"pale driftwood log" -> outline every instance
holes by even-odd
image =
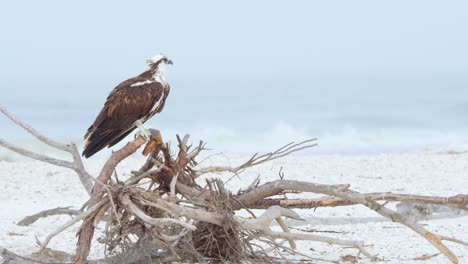
[[[91,207],[98,203],[102,198],[104,187],[103,185],[109,181],[117,165],[124,159],[132,154],[146,142],[144,138],[140,136],[125,145],[124,147],[117,151],[112,153],[112,155],[103,167],[92,190],[92,195],[87,207]],[[81,264],[85,263],[89,253],[92,238],[94,234],[94,217],[91,216],[84,221],[78,234],[78,240],[75,258],[74,262]]]
[[[0,145],[12,151],[24,156],[41,161],[58,166],[68,168],[74,170],[79,177],[80,181],[90,196],[93,185],[91,181],[92,177],[85,169],[76,145],[74,143],[64,144],[51,139],[45,136],[21,120],[16,116],[8,111],[4,106],[0,106],[0,111],[12,121],[42,142],[56,149],[64,151],[71,154],[73,161],[69,161],[57,159],[43,155],[35,153],[12,144],[5,140],[0,138]]]
[[[80,210],[70,209],[70,207],[58,207],[58,208],[46,210],[36,214],[29,216],[26,217],[17,223],[17,225],[22,226],[27,226],[35,222],[41,218],[43,218],[56,215],[68,215],[72,216],[81,214],[83,211]]]
[[[431,204],[444,205],[464,210],[468,210],[468,195],[462,194],[448,197],[428,196],[405,194],[399,194],[388,192],[384,192],[382,193],[367,193],[363,194],[366,198],[374,201],[395,202],[411,202],[421,204]],[[341,198],[329,196],[310,199],[291,199],[267,198],[257,201],[248,207],[252,209],[265,209],[270,207],[276,205],[288,208],[308,208],[327,207],[348,206],[355,205],[358,203]]]

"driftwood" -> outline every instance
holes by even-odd
[[[47,236],[43,242],[37,241],[45,251],[50,240],[67,228],[83,220],[78,235],[75,263],[86,263],[96,227],[101,221],[106,220],[104,235],[99,241],[105,244],[110,255],[109,263],[128,262],[129,259],[144,258],[145,262],[194,261],[212,260],[238,262],[248,262],[277,261],[269,253],[282,250],[294,253],[297,240],[309,240],[355,248],[369,259],[377,261],[377,257],[366,249],[362,241],[344,240],[332,237],[292,232],[284,222],[284,218],[301,219],[292,208],[312,208],[326,206],[345,206],[361,204],[389,219],[408,227],[430,242],[453,263],[458,263],[458,259],[443,241],[458,243],[466,246],[466,242],[453,238],[438,235],[426,229],[414,220],[385,207],[386,203],[400,201],[428,204],[437,204],[467,210],[467,195],[458,195],[450,197],[440,197],[387,193],[373,193],[363,194],[352,190],[349,184],[330,185],[288,180],[284,180],[280,173],[280,180],[261,184],[258,178],[245,189],[235,194],[225,188],[221,180],[208,180],[203,184],[197,181],[201,175],[212,173],[232,173],[237,175],[247,169],[316,145],[314,139],[286,145],[273,152],[254,156],[236,167],[220,166],[201,167],[197,162],[197,157],[204,149],[205,144],[201,142],[194,147],[188,144],[189,136],[177,137],[178,149],[175,155],[171,152],[169,144],[164,142],[159,131],[152,130],[152,139],[148,142],[139,136],[111,155],[97,178],[86,173],[74,144],[64,145],[49,139],[22,122],[4,108],[0,108],[12,120],[42,141],[53,147],[72,153],[73,162],[54,159],[19,148],[1,139],[0,144],[20,154],[59,166],[75,170],[91,197],[82,212]],[[145,164],[128,179],[112,178],[116,165],[146,143],[143,154],[148,156]],[[308,192],[327,195],[317,199],[281,199],[276,197],[289,192]],[[235,211],[245,209],[252,214],[252,218],[236,216]],[[274,231],[270,228],[273,221],[278,224],[282,231]],[[256,215],[249,209],[266,209],[262,214]],[[88,188],[91,180],[95,182],[93,189]],[[47,216],[46,212],[32,218]],[[2,253],[12,256],[6,249]],[[382,205],[377,201],[386,201]],[[285,241],[290,247],[284,246]]]
[[[32,152],[14,145],[1,138],[0,139],[0,145],[12,151],[24,156],[37,160],[58,166],[68,168],[74,170],[77,174],[82,184],[90,196],[91,195],[92,187],[91,176],[85,169],[76,145],[74,143],[66,144],[62,144],[43,135],[11,113],[4,107],[0,105],[0,111],[16,124],[21,127],[40,141],[50,146],[51,147],[71,154],[73,161],[69,161],[57,159]]]
[[[23,257],[16,254],[0,246],[0,260],[2,260],[2,263],[7,264],[14,264],[18,263],[29,264],[35,264],[42,263],[42,262]]]
[[[17,225],[22,226],[27,226],[32,224],[41,218],[43,218],[56,215],[69,215],[71,216],[78,215],[84,211],[72,209],[69,208],[71,207],[58,207],[58,208],[46,210],[30,216],[28,216],[23,219],[17,223]]]
[[[460,194],[455,196],[448,197],[426,196],[417,195],[399,194],[388,192],[384,192],[382,193],[369,193],[363,194],[366,198],[374,201],[395,202],[409,202],[421,204],[432,204],[443,205],[465,210],[468,210],[468,195],[464,195]],[[327,207],[348,206],[355,205],[358,203],[338,197],[328,196],[312,199],[291,199],[277,198],[275,199],[267,198],[259,200],[250,206],[251,209],[266,209],[275,205],[290,208],[308,208]]]

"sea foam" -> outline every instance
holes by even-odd
[[[301,151],[295,155],[332,154],[345,155],[374,154],[394,152],[433,151],[451,151],[460,152],[468,150],[468,130],[451,130],[447,131],[426,129],[382,129],[368,130],[349,127],[345,127],[332,131],[316,131],[312,128],[297,127],[284,122],[279,122],[264,130],[247,130],[231,128],[212,124],[199,124],[190,129],[160,128],[165,140],[171,142],[174,148],[177,144],[175,135],[191,134],[191,143],[196,144],[200,139],[207,143],[208,153],[222,152],[228,154],[252,154],[258,152],[267,152],[272,151],[290,142],[299,142],[304,140],[316,138],[317,147]],[[40,153],[59,157],[63,156],[62,152],[55,150],[33,138],[27,139],[18,139],[11,142],[23,147]],[[0,160],[18,160],[22,157],[0,147]],[[111,149],[116,149],[132,139],[134,135],[131,135]],[[110,153],[110,149],[105,149],[95,157],[107,157]],[[81,148],[83,144],[83,140],[78,137],[71,139]],[[66,142],[71,141],[64,139],[57,139]]]

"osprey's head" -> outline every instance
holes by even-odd
[[[157,80],[159,82],[167,84],[166,77],[166,66],[167,64],[172,65],[172,61],[168,59],[165,55],[161,54],[159,54],[148,60],[147,59],[147,63],[149,67],[149,71],[151,74],[153,79]]]
[[[159,54],[148,60],[147,61],[148,66],[152,69],[154,70],[160,68],[160,66],[164,66],[168,64],[171,65],[173,64],[171,60],[166,57],[166,56],[162,54]]]

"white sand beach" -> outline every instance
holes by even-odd
[[[247,186],[259,174],[263,183],[278,179],[278,172],[281,167],[286,179],[291,179],[330,184],[349,183],[352,189],[365,193],[390,191],[396,193],[405,193],[444,196],[451,196],[465,192],[468,185],[468,154],[455,154],[435,152],[402,153],[360,156],[348,156],[328,155],[288,157],[265,164],[243,172],[239,177],[234,177],[227,185],[234,193],[240,188]],[[54,216],[42,219],[25,228],[15,224],[24,217],[46,209],[69,206],[79,209],[87,199],[87,195],[73,171],[34,161],[10,162],[0,160],[0,245],[20,255],[29,255],[38,249],[35,240],[36,235],[41,241],[58,226],[69,220],[70,216]],[[349,206],[334,208],[319,208],[315,210],[296,210],[306,221],[287,221],[291,227],[306,230],[315,230],[315,234],[345,239],[362,240],[368,247],[368,251],[383,259],[385,263],[449,263],[444,256],[438,255],[419,262],[416,258],[437,254],[437,250],[424,239],[404,226],[391,222],[362,206]],[[444,235],[468,241],[468,213],[453,212],[434,213],[432,219],[420,222],[429,230]],[[315,242],[300,241],[298,245],[299,252],[316,259],[323,259],[316,262],[340,261],[347,254],[356,255],[358,250]],[[76,241],[75,234],[80,225],[76,225],[52,240],[49,246],[54,249],[74,253]],[[140,154],[136,154],[118,166],[118,173],[123,177],[141,165],[144,160]],[[228,158],[224,156],[214,156],[200,165],[220,164],[235,165],[249,157],[243,156]],[[468,262],[468,249],[456,243],[446,242],[463,264]],[[96,175],[105,160],[89,159],[85,164],[90,173]],[[104,247],[96,241],[91,250],[90,259],[102,258]],[[205,177],[222,177],[225,181],[233,175],[224,175],[209,175]],[[371,263],[363,255],[359,263]],[[311,193],[288,196],[312,197]],[[300,259],[304,256],[289,256]],[[394,204],[389,208],[395,208]]]

